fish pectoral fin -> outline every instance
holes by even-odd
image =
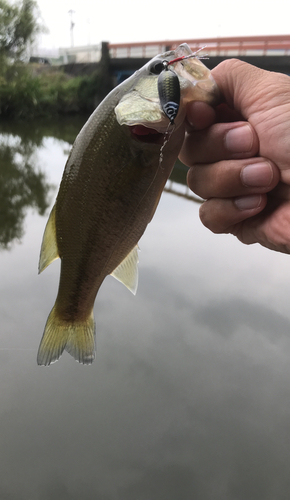
[[[49,365],[57,361],[65,350],[75,358],[79,362],[83,364],[91,364],[95,357],[95,326],[93,313],[86,321],[69,323],[63,321],[58,317],[55,306],[49,315],[38,351],[37,360],[38,365]]]
[[[59,255],[56,238],[56,234],[55,211],[55,204],[51,212],[47,223],[43,237],[40,255],[39,264],[39,273],[41,273],[48,265],[59,257]]]
[[[135,295],[137,290],[138,282],[138,261],[139,263],[138,254],[138,245],[136,245],[127,256],[111,274],[113,277],[122,283]]]

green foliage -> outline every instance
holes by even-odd
[[[99,69],[94,72],[91,76],[86,76],[81,79],[78,90],[78,97],[80,106],[83,111],[89,111],[95,108],[104,98],[112,88],[111,80],[105,68],[100,67]]]
[[[37,5],[35,0],[21,0],[17,3],[10,4],[8,0],[0,0],[0,117],[7,118],[27,119],[44,116],[52,116],[58,113],[91,112],[111,89],[108,67],[109,63],[109,54],[105,55],[102,60],[99,68],[92,76],[78,77],[72,77],[51,67],[45,68],[40,65],[27,65],[21,61],[29,44],[43,28],[39,23]]]
[[[27,119],[44,116],[46,117],[64,113],[75,113],[92,112],[95,107],[105,96],[111,89],[105,76],[98,72],[91,76],[77,77],[70,77],[60,70],[56,70],[52,67],[48,68],[40,68],[36,65],[15,64],[7,67],[5,73],[0,76],[0,117],[7,118]]]
[[[19,66],[18,68],[10,68],[6,75],[6,79],[3,78],[0,86],[0,111],[2,116],[9,117],[15,117],[28,116],[34,112],[39,100],[40,94],[40,89],[37,80],[29,75],[25,69]],[[12,75],[12,69],[14,70],[14,75]]]
[[[6,57],[14,60],[20,58],[26,50],[28,43],[33,41],[35,37],[39,32],[43,31],[43,27],[39,24],[38,17],[39,14],[36,2],[33,0],[23,0],[18,3],[12,4],[5,0],[0,0],[0,48],[1,58]]]

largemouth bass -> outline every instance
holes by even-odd
[[[56,258],[61,257],[61,271],[58,293],[55,304],[48,318],[38,352],[37,362],[41,365],[48,365],[58,360],[65,349],[80,363],[91,364],[95,356],[95,324],[93,316],[93,306],[98,291],[106,275],[111,275],[123,283],[135,294],[138,280],[138,242],[154,214],[164,187],[180,151],[184,138],[186,104],[193,100],[201,100],[212,104],[218,100],[219,91],[209,71],[196,56],[174,62],[169,67],[168,80],[173,79],[178,88],[178,103],[174,105],[174,116],[169,114],[171,103],[160,103],[160,75],[174,59],[193,54],[188,46],[184,44],[173,51],[169,51],[157,56],[112,91],[97,108],[77,136],[66,164],[56,201],[47,223],[42,243],[39,266],[40,273]],[[162,99],[166,101],[166,88]]]

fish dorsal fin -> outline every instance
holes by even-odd
[[[127,256],[111,274],[115,278],[122,283],[135,295],[137,290],[138,282],[138,261],[139,263],[138,254],[138,246],[136,245]]]
[[[59,254],[57,246],[56,237],[55,209],[55,204],[50,214],[45,230],[43,237],[40,255],[39,264],[39,274],[53,261],[59,257]]]

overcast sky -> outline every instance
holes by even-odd
[[[252,0],[246,0],[236,3],[231,0],[212,0],[196,2],[185,0],[181,2],[156,2],[156,0],[148,0],[144,3],[131,0],[115,0],[98,2],[94,0],[38,0],[43,20],[49,30],[49,35],[42,35],[38,46],[45,48],[67,47],[71,45],[70,28],[70,17],[69,10],[73,10],[74,32],[74,45],[78,46],[97,43],[101,41],[122,42],[143,41],[169,39],[187,39],[199,37],[234,36],[285,34],[289,34],[289,5],[287,0],[266,1]]]

